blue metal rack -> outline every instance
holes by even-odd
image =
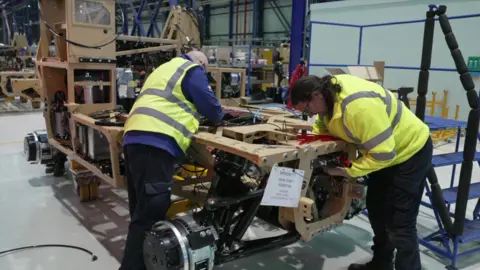
[[[141,0],[138,10],[132,2],[127,5],[123,3],[122,8],[124,18],[123,33],[128,35],[128,20],[124,20],[128,15],[129,8],[133,11],[133,25],[129,35],[136,36],[157,37],[161,35],[161,30],[158,25],[159,20],[157,16],[161,16],[168,17],[166,15],[160,12],[161,7],[165,5],[163,0],[157,0],[153,8],[150,8],[149,4],[147,0]],[[144,11],[147,11],[149,15],[149,25],[147,30],[142,23],[142,15]],[[170,0],[169,2],[170,6],[174,6],[179,4],[179,0]],[[192,1],[189,5],[194,4]]]
[[[251,79],[251,76],[254,68],[266,68],[273,67],[273,63],[268,65],[258,64],[252,64],[252,52],[256,49],[263,49],[261,48],[269,49],[273,49],[273,47],[252,45],[233,45],[232,48],[231,53],[233,57],[231,59],[232,63],[232,67],[242,68],[246,68],[246,77],[247,75],[246,84],[246,96],[250,96],[252,88],[252,84],[254,84]],[[235,55],[236,49],[249,50],[245,52],[247,56],[245,60],[247,61],[244,64],[235,62]]]
[[[433,210],[437,223],[439,226],[438,230],[425,237],[419,237],[419,243],[440,255],[452,260],[449,269],[454,269],[458,258],[464,256],[480,251],[480,247],[460,253],[459,252],[459,245],[474,241],[480,239],[480,198],[480,183],[471,183],[468,200],[477,199],[477,203],[473,213],[473,220],[465,219],[464,233],[460,236],[451,239],[447,234],[443,227],[438,212],[432,207],[432,197],[430,187],[426,183],[426,194],[430,201],[430,203],[422,201],[422,205]],[[457,198],[457,188],[455,185],[455,177],[456,165],[463,163],[463,152],[459,152],[459,146],[461,130],[466,127],[466,122],[440,118],[438,117],[425,117],[425,121],[429,126],[432,131],[451,129],[457,129],[457,140],[454,152],[445,154],[435,155],[432,160],[433,167],[452,166],[452,174],[449,188],[443,189],[443,195],[449,210],[452,203],[455,203]],[[480,164],[480,153],[475,153],[475,161]],[[443,247],[440,247],[431,242],[440,242]],[[452,217],[455,214],[450,211]]]

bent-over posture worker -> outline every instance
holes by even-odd
[[[155,222],[165,219],[166,214],[171,204],[171,189],[173,177],[174,163],[177,158],[182,157],[190,145],[193,136],[199,129],[199,114],[204,115],[211,123],[220,123],[223,117],[222,108],[210,87],[207,80],[206,73],[207,58],[202,52],[194,51],[181,57],[177,57],[155,69],[147,78],[125,124],[124,148],[126,175],[128,187],[129,207],[131,219],[123,259],[119,270],[145,270],[143,259],[143,243],[145,232],[151,228]]]
[[[416,224],[427,172],[431,164],[433,147],[428,126],[419,119],[389,91],[378,84],[347,74],[343,75],[319,77],[310,75],[299,79],[292,85],[291,94],[292,102],[295,108],[317,118],[313,132],[317,134],[330,134],[351,143],[356,144],[361,154],[352,164],[351,168],[334,168],[326,171],[331,175],[349,177],[357,177],[369,175],[366,205],[370,222],[374,233],[373,244],[373,259],[365,264],[351,264],[348,270],[393,270],[394,249],[396,249],[395,270],[421,270]]]

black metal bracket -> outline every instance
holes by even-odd
[[[79,60],[80,63],[105,63],[112,64],[117,62],[117,60],[115,59],[110,59],[92,58],[88,58],[80,57]]]

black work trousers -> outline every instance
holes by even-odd
[[[423,193],[428,169],[432,166],[433,143],[430,138],[422,149],[405,162],[373,173],[368,180],[368,188],[366,201],[366,205],[370,222],[374,233],[373,245],[374,257],[375,261],[387,260],[392,261],[394,251],[396,248],[395,267],[396,270],[421,270],[421,266],[416,225],[419,208]]]
[[[127,179],[129,203],[131,221],[129,227],[123,259],[121,265],[120,270],[146,270],[143,259],[143,242],[145,237],[145,233],[152,228],[153,224],[158,221],[164,220],[171,203],[171,190],[175,158],[167,152],[161,149],[150,146],[137,144],[126,145],[124,149],[125,161],[125,175]]]

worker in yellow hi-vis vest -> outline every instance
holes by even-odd
[[[200,115],[204,116],[211,122],[215,124],[221,122],[223,118],[222,108],[209,85],[206,73],[207,58],[202,52],[194,51],[173,59],[157,68],[148,76],[131,110],[125,125],[124,147],[125,163],[125,174],[128,186],[129,207],[131,219],[123,258],[120,269],[124,270],[145,269],[143,254],[143,241],[146,231],[152,228],[154,223],[164,219],[171,204],[171,190],[175,160],[182,157],[191,144],[192,138],[199,128]]]
[[[325,169],[326,173],[334,176],[351,177],[369,176],[366,206],[372,228],[374,232],[373,259],[365,264],[351,264],[348,270],[393,270],[393,256],[396,248],[395,270],[421,270],[416,222],[428,170],[431,166],[433,147],[428,126],[419,119],[400,101],[389,91],[377,84],[351,75],[342,75],[318,77],[312,75],[300,78],[292,85],[291,94],[292,103],[295,108],[317,118],[313,131],[316,134],[329,134],[357,145],[361,154],[349,168],[341,168]]]

